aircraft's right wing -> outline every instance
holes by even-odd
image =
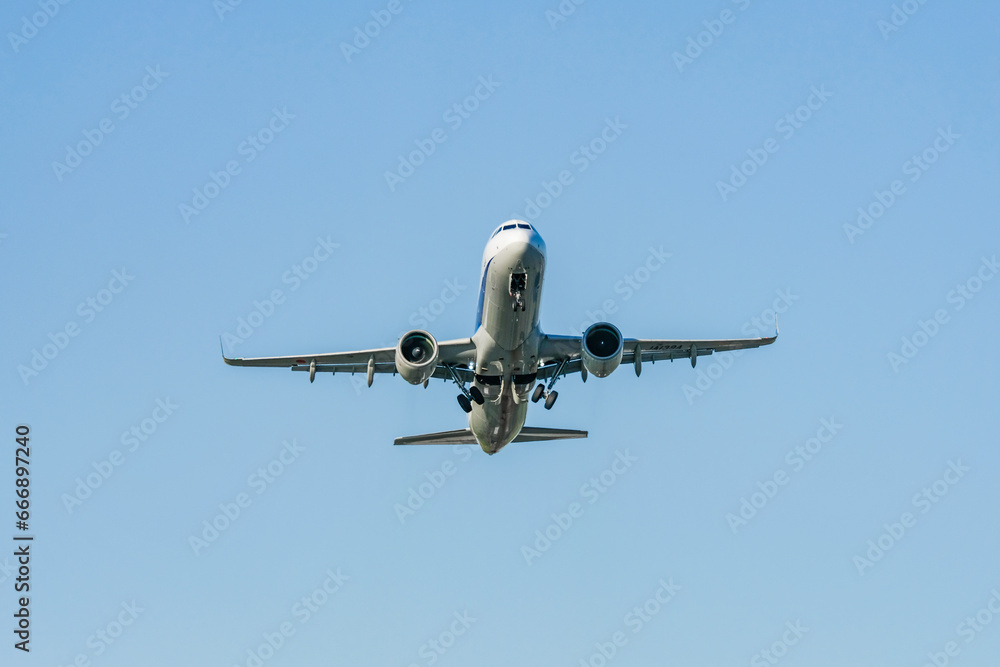
[[[291,368],[292,371],[366,373],[371,369],[372,373],[396,373],[395,346],[358,351],[269,357],[243,358],[228,358],[223,349],[223,358],[226,364],[234,366],[278,367]],[[471,338],[439,342],[439,361],[433,377],[450,378],[448,365],[463,379],[466,373],[471,374],[468,366],[475,358],[475,346]]]

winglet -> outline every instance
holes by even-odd
[[[779,334],[778,316],[777,312],[775,316],[776,321],[775,323],[776,329],[775,334],[775,338],[777,338]]]
[[[219,338],[220,344],[220,349],[224,362],[229,365],[237,365],[235,363],[236,359],[232,358],[228,358],[225,353],[223,341],[221,334]]]

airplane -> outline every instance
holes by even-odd
[[[547,246],[535,227],[522,220],[511,220],[498,226],[490,237],[483,255],[475,332],[472,337],[439,342],[425,330],[411,330],[400,337],[397,346],[350,352],[250,358],[227,358],[223,348],[223,360],[231,366],[285,367],[309,373],[311,383],[318,372],[366,373],[369,388],[376,373],[397,373],[410,384],[426,386],[432,377],[454,382],[459,388],[458,402],[468,417],[467,429],[396,438],[394,445],[477,444],[490,456],[510,443],[585,438],[588,431],[524,426],[529,402],[544,400],[544,409],[551,410],[559,394],[553,388],[559,378],[579,372],[585,382],[590,374],[604,379],[622,364],[632,364],[638,377],[644,363],[687,358],[695,368],[698,357],[724,351],[761,347],[775,342],[778,332],[773,337],[721,340],[625,339],[614,324],[603,322],[592,324],[581,336],[544,334],[539,327],[539,315]]]

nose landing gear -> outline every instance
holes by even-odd
[[[513,309],[516,310],[525,311],[525,305],[523,293],[526,289],[527,283],[527,274],[523,272],[511,273],[510,288],[510,295],[514,298]]]

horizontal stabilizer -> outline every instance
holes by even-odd
[[[582,430],[528,427],[523,427],[518,435],[512,442],[526,442],[586,438],[588,437],[588,432]]]
[[[395,445],[465,444],[479,444],[470,429],[459,430],[396,438],[394,442]],[[581,430],[531,427],[524,427],[512,442],[528,442],[584,438],[588,437],[588,432]]]
[[[395,445],[417,445],[440,444],[478,444],[470,428],[462,430],[458,430],[404,437],[396,438],[394,442]]]

